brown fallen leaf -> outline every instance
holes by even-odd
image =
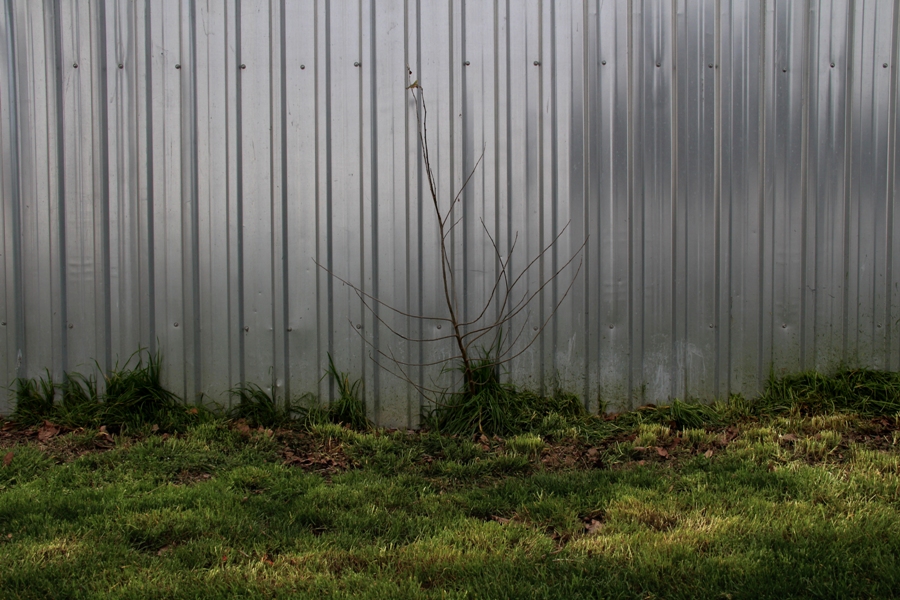
[[[37,437],[39,441],[44,442],[56,436],[59,432],[59,428],[55,426],[55,425],[48,421],[44,421],[44,423],[39,430]]]
[[[492,516],[491,519],[492,520],[502,525],[507,524],[511,521],[507,518],[505,518],[497,516]]]
[[[3,458],[3,466],[5,467],[9,466],[12,461],[14,454],[11,450]]]
[[[633,450],[638,452],[642,452],[646,450],[646,447],[640,446],[635,446],[633,449]]]
[[[663,458],[668,458],[669,454],[667,450],[666,449],[661,447],[657,447],[656,449],[659,456]]]
[[[785,434],[787,435],[782,436],[782,440],[790,442],[798,441],[796,440],[798,439],[796,435],[792,433]]]
[[[159,430],[159,426],[157,424],[153,424],[151,428],[152,433],[153,432],[157,432]]]
[[[713,451],[711,448],[704,453],[704,456],[707,458],[711,458],[713,455]]]
[[[585,523],[584,527],[586,535],[595,535],[600,533],[603,527],[603,523],[595,519],[591,519],[590,522]]]

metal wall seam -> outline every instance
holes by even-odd
[[[897,183],[898,139],[897,133],[898,121],[898,88],[900,81],[898,74],[898,65],[900,65],[900,0],[895,0],[893,10],[890,90],[891,98],[888,130],[890,139],[889,150],[887,185],[885,201],[887,206],[887,217],[885,221],[886,233],[886,279],[885,284],[888,294],[886,299],[884,320],[887,333],[884,364],[887,370],[900,370],[900,363],[895,358],[900,348],[897,335],[898,327],[893,318],[893,307],[897,302],[898,291],[894,289],[893,259],[896,252],[895,245],[900,237],[893,234],[896,226],[895,221],[898,215],[894,205],[894,192]]]

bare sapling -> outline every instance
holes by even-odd
[[[456,354],[431,362],[417,362],[399,359],[390,348],[386,351],[376,345],[355,328],[351,327],[376,354],[387,360],[388,364],[378,361],[379,366],[408,383],[424,396],[438,401],[450,391],[472,398],[476,397],[488,380],[497,381],[496,375],[501,367],[528,351],[551,321],[573,287],[583,263],[581,255],[587,240],[582,241],[567,260],[547,277],[538,282],[536,289],[527,289],[528,274],[543,261],[558,244],[569,223],[520,270],[511,272],[510,263],[518,241],[518,232],[514,236],[504,256],[483,220],[480,225],[492,248],[497,270],[489,292],[475,318],[465,320],[459,298],[459,291],[452,256],[454,237],[450,235],[462,220],[462,195],[485,157],[483,151],[461,186],[449,202],[440,198],[428,141],[428,116],[423,87],[416,81],[406,86],[415,109],[422,168],[426,179],[440,259],[441,293],[445,314],[418,315],[398,308],[368,293],[358,285],[341,277],[317,262],[318,266],[352,289],[375,320],[400,340],[420,344],[432,344],[450,341]],[[567,269],[574,270],[564,292],[534,332],[526,334],[530,305]],[[422,338],[413,337],[392,326],[380,314],[379,307],[401,316],[420,322],[447,324],[450,332],[441,336]],[[453,371],[460,373],[462,378],[447,386],[425,385],[413,376],[414,369],[442,366],[442,372]],[[512,329],[513,320],[522,315],[521,324]],[[407,70],[408,84],[412,72]]]

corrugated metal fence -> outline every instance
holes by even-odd
[[[850,364],[900,369],[900,283],[892,275],[900,250],[896,204],[899,2],[883,0],[584,0],[347,0],[4,0],[0,14],[0,122],[2,225],[0,272],[0,386],[14,378],[120,364],[140,346],[162,349],[167,384],[185,397],[224,400],[224,391],[242,381],[278,385],[280,394],[329,393],[322,375],[331,351],[339,368],[363,379],[371,414],[384,424],[417,424],[421,399],[406,384],[375,367],[365,340],[408,361],[440,359],[452,350],[399,341],[367,312],[352,290],[316,267],[314,259],[404,312],[441,314],[439,255],[417,138],[414,103],[405,89],[408,64],[421,83],[431,110],[429,134],[440,195],[448,202],[483,152],[483,160],[462,197],[462,220],[452,243],[466,311],[478,311],[498,269],[481,218],[504,251],[519,234],[514,271],[570,221],[571,225],[528,281],[532,290],[587,239],[581,272],[559,312],[534,346],[511,365],[511,377],[524,384],[577,391],[595,408],[599,399],[625,405],[689,396],[705,398],[757,393],[768,373]],[[533,332],[572,279],[558,278],[522,323]],[[435,322],[421,323],[382,311],[380,317],[411,336],[439,336]],[[414,373],[428,383],[435,370]]]

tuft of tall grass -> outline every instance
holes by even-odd
[[[328,356],[329,366],[326,372],[326,376],[330,376],[337,386],[338,397],[330,406],[327,411],[329,420],[334,423],[346,425],[356,430],[369,430],[372,426],[366,415],[366,407],[364,401],[359,397],[361,384],[361,380],[351,381],[348,374],[338,371],[329,352]]]
[[[181,429],[197,421],[201,411],[199,407],[189,409],[185,407],[174,393],[164,388],[161,382],[161,358],[159,353],[153,354],[147,352],[145,362],[143,352],[137,351],[137,364],[131,369],[117,367],[104,376],[105,388],[102,417],[105,422],[129,428],[134,428],[154,424],[164,431]]]
[[[14,395],[16,406],[11,416],[12,420],[25,425],[33,425],[40,424],[53,410],[57,388],[48,370],[45,378],[41,377],[37,380],[32,379],[18,378],[14,381],[15,390]]]
[[[66,374],[63,383],[57,385],[49,376],[36,380],[17,379],[15,394],[16,406],[10,418],[23,425],[34,425],[46,420],[69,427],[106,425],[116,429],[131,429],[153,424],[163,431],[179,430],[202,419],[208,412],[201,407],[187,408],[177,396],[161,384],[161,355],[139,350],[127,360],[123,369],[116,365],[110,372],[103,374],[104,389],[101,394],[96,378],[79,374]],[[137,360],[133,367],[127,368],[136,356]],[[61,402],[56,402],[57,396],[61,396]]]
[[[284,406],[280,406],[276,398],[258,385],[250,383],[246,383],[229,390],[230,394],[239,400],[228,412],[228,416],[233,419],[245,419],[251,427],[261,426],[268,427],[280,426],[291,420],[293,410],[288,399],[284,402]]]
[[[715,407],[704,404],[684,402],[676,399],[671,404],[647,407],[640,410],[637,414],[643,422],[674,425],[678,429],[697,429],[709,425],[718,424],[722,419],[721,411]]]
[[[900,373],[865,369],[843,369],[830,377],[814,371],[784,376],[780,378],[770,377],[766,390],[756,403],[759,412],[776,414],[796,410],[805,415],[828,413],[840,411],[869,416],[894,414],[900,411]]]
[[[433,410],[424,417],[426,425],[437,432],[449,434],[467,434],[478,432],[485,434],[503,436],[531,431],[542,426],[546,417],[556,414],[555,419],[581,420],[588,415],[577,396],[558,392],[551,396],[542,396],[530,391],[516,389],[512,384],[501,382],[495,358],[490,350],[482,350],[481,357],[471,362],[475,387],[475,393],[466,388],[444,395]]]

